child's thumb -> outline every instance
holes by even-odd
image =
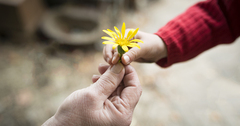
[[[124,65],[128,65],[133,61],[137,60],[140,56],[140,49],[136,48],[133,48],[131,49],[127,52],[124,54],[123,54],[122,58],[122,62]]]

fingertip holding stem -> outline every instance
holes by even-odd
[[[125,55],[124,57],[123,55],[123,58],[126,64],[130,64],[130,60],[129,56]]]

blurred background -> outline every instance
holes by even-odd
[[[200,0],[0,0],[0,126],[39,126],[54,114],[59,106],[68,95],[74,91],[88,86],[92,83],[91,78],[93,74],[98,74],[97,68],[100,63],[105,63],[102,57],[102,40],[100,39],[103,34],[102,30],[108,28],[113,30],[113,26],[121,27],[123,21],[128,28],[135,28],[139,27],[141,31],[152,33],[156,31],[170,20]],[[155,64],[146,64],[132,63],[138,73],[143,88],[143,92],[139,102],[134,112],[133,120],[131,126],[240,126],[240,39],[232,44],[226,45],[220,45],[208,51],[189,61],[176,64],[168,68],[163,69]]]

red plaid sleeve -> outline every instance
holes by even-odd
[[[156,63],[162,67],[166,67],[170,66],[175,63],[185,61],[190,59],[196,56],[202,52],[215,46],[219,44],[230,43],[234,41],[240,34],[240,0],[208,0],[206,1],[200,2],[194,5],[187,10],[186,11],[169,22],[163,27],[158,30],[157,35],[162,38],[166,45],[167,46],[168,54],[167,58],[163,58]]]

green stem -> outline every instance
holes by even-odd
[[[118,62],[121,62],[121,58],[122,56],[125,52],[119,44],[118,47],[117,46],[119,55],[120,58]]]

